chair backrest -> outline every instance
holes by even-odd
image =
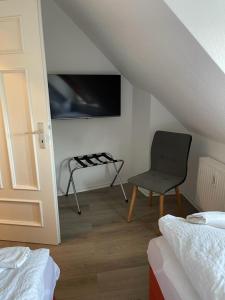
[[[191,135],[171,132],[163,131],[156,131],[153,140],[151,150],[151,170],[157,171],[176,176],[181,177],[185,179],[187,175],[187,165],[190,147],[191,145],[192,137]]]

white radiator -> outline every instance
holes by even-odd
[[[197,204],[201,209],[205,211],[210,210],[214,210],[225,211],[225,164],[219,162],[211,158],[207,157],[201,157],[199,161],[199,165],[197,185],[197,191],[196,198]]]

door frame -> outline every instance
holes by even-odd
[[[58,203],[57,186],[56,173],[55,162],[54,147],[52,129],[52,123],[50,110],[50,106],[48,90],[47,68],[46,58],[45,51],[45,45],[43,27],[43,22],[41,4],[41,0],[37,0],[38,18],[40,34],[39,36],[40,38],[41,51],[42,63],[44,67],[43,69],[43,73],[45,89],[45,98],[48,99],[48,103],[46,100],[46,106],[48,113],[48,125],[49,143],[51,162],[51,171],[53,180],[54,200],[55,209],[57,216],[57,241],[59,245],[61,242],[61,234],[60,229],[59,212]]]

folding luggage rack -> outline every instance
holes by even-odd
[[[78,214],[81,214],[81,212],[79,204],[73,176],[74,172],[80,169],[96,166],[104,165],[109,164],[113,164],[116,174],[111,184],[109,185],[112,187],[116,179],[118,178],[121,188],[124,197],[126,202],[128,201],[122,182],[120,176],[120,172],[122,169],[124,164],[124,160],[120,159],[114,159],[112,155],[112,154],[104,152],[100,153],[97,153],[86,155],[72,157],[68,159],[68,167],[70,175],[67,187],[66,196],[68,196],[70,186],[72,183],[72,186],[76,203],[78,211]],[[116,163],[120,163],[120,164],[118,168]]]

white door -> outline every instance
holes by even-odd
[[[47,85],[41,14],[40,0],[0,0],[0,240],[9,240],[40,243],[56,244],[60,242],[58,211],[54,167],[54,162]]]

